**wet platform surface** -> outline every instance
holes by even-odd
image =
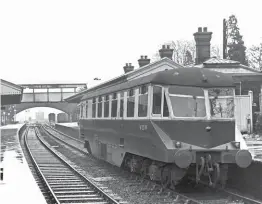
[[[252,140],[248,140],[250,141],[246,141],[247,145],[249,150],[253,156],[253,159],[257,161],[261,161],[262,163],[262,141]]]
[[[3,181],[0,181],[0,203],[8,204],[29,203],[46,204],[46,201],[43,196],[31,172],[22,152],[18,137],[17,132],[22,126],[22,124],[18,124],[14,125],[9,125],[0,127],[1,135],[1,160],[0,165],[4,172],[3,177]]]

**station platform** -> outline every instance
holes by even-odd
[[[79,127],[77,123],[78,122],[73,122],[69,123],[58,123],[56,124],[60,125],[73,128],[78,129],[79,129]]]
[[[79,131],[79,127],[77,123],[78,122],[73,122],[71,123],[56,123],[55,125],[55,129],[65,134],[69,135],[78,139],[82,139],[80,137]]]
[[[19,129],[24,125],[22,124],[17,124],[13,125],[9,125],[0,127],[1,134],[0,135],[1,150],[1,154],[0,168],[3,168],[3,180],[0,180],[0,203],[9,204],[25,203],[29,203],[46,204],[46,201],[37,184],[33,176],[26,160],[23,153],[19,142],[18,133]]]

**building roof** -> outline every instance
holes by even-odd
[[[195,68],[176,68],[178,69],[173,69],[162,71],[139,78],[110,87],[106,87],[103,89],[93,91],[87,90],[82,99],[85,100],[97,96],[108,94],[138,86],[151,83],[151,84],[170,85],[197,87],[209,88],[214,87],[234,87],[233,81],[232,77],[222,73],[213,71]]]
[[[1,83],[1,95],[18,95],[22,94],[23,90],[23,88],[22,87],[15,84],[2,79],[0,79]]]
[[[175,67],[183,68],[183,66],[178,64],[172,60],[168,58],[165,57],[157,61],[151,63],[139,68],[127,73],[125,73],[119,76],[107,81],[100,84],[89,89],[85,90],[82,91],[76,94],[65,99],[65,101],[73,103],[78,102],[82,98],[83,94],[84,94],[93,90],[97,90],[101,88],[108,87],[110,87],[116,84],[117,84],[128,81],[128,78],[132,78],[134,75],[134,77],[138,74],[147,70],[151,69],[152,67],[160,65],[162,63],[167,63]]]
[[[211,58],[205,61],[203,64],[235,64],[239,65],[240,63],[240,62],[232,60],[226,59],[221,59],[213,57],[214,58]]]
[[[214,57],[213,57],[200,64],[197,65],[193,64],[187,65],[186,67],[206,68],[224,69],[232,70],[232,72],[236,72],[236,70],[240,69],[244,69],[254,73],[261,73],[261,72],[255,69],[249,67],[240,63],[240,62],[232,60],[226,59],[221,59]]]
[[[1,83],[1,106],[5,105],[14,104],[19,104],[21,101],[22,100],[23,88],[17,85],[2,79],[0,79]]]

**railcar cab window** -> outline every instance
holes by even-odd
[[[147,116],[148,106],[148,86],[144,85],[140,87],[139,88],[138,106],[138,117],[145,117]]]
[[[92,118],[96,118],[96,98],[93,98],[92,105]]]
[[[234,118],[234,92],[233,88],[210,88],[209,90],[208,88],[208,93],[210,105],[210,113],[212,118]]]
[[[98,99],[98,112],[97,117],[100,118],[102,117],[102,105],[103,102],[102,99],[101,95]]]
[[[134,89],[130,89],[127,93],[128,94],[127,97],[127,117],[134,117],[135,107],[135,100]]]
[[[105,96],[104,109],[104,117],[107,118],[109,117],[109,95],[107,95]]]
[[[160,115],[164,117],[169,117],[169,111],[166,98],[164,91],[162,87],[155,85],[157,86],[153,86],[153,104],[152,111],[153,115]],[[163,113],[162,111],[163,109]]]
[[[173,113],[175,117],[205,117],[206,115],[205,98],[203,89],[198,87],[186,87],[172,86],[170,87],[169,88],[169,95],[171,103],[173,109]]]
[[[111,116],[112,118],[116,118],[117,116],[117,93],[114,93],[112,97],[112,101],[111,112]]]
[[[152,113],[155,114],[161,114],[161,109],[162,93],[162,87],[158,86],[153,86],[153,108]]]

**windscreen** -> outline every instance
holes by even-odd
[[[234,93],[233,88],[211,88],[213,89],[208,89],[208,93],[210,104],[211,117],[214,118],[234,118]]]
[[[171,101],[173,112],[175,117],[205,117],[206,115],[206,111],[204,93],[203,89],[198,87],[186,87],[172,86],[170,87],[169,88],[169,96]]]

